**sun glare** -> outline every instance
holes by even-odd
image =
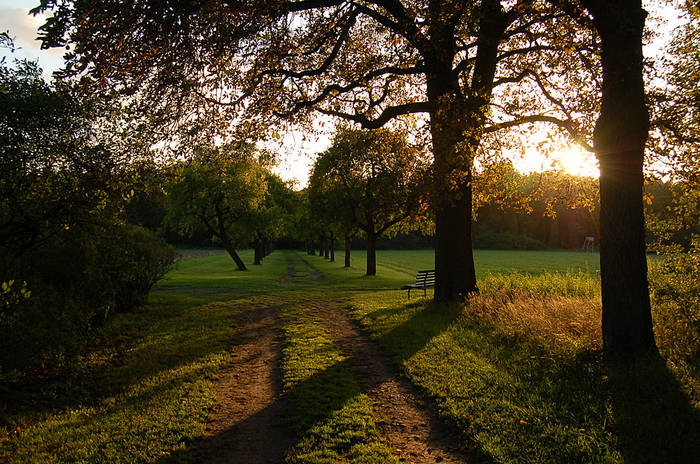
[[[598,163],[594,155],[578,146],[571,146],[551,154],[551,158],[554,169],[559,168],[565,172],[573,175],[598,178],[600,175]]]
[[[575,145],[573,146],[565,146],[558,150],[552,151],[548,157],[544,155],[534,147],[528,150],[522,155],[513,158],[514,165],[519,171],[524,173],[531,172],[540,172],[550,170],[558,170],[573,175],[597,178],[600,176],[598,164],[594,155],[583,149]]]

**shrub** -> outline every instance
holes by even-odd
[[[5,282],[0,299],[0,383],[9,378],[11,372],[35,365],[57,365],[79,353],[93,326],[102,324],[114,312],[127,311],[144,303],[151,288],[172,267],[177,255],[176,250],[156,234],[141,227],[119,225],[103,226],[92,225],[65,231],[27,255],[12,267],[0,266],[0,282]]]
[[[148,294],[151,289],[173,266],[178,256],[177,250],[151,231],[142,227],[130,226],[126,230],[122,237],[124,252],[122,256],[121,268],[117,270],[118,282],[118,291],[116,295],[116,310],[124,312],[146,303]]]
[[[671,252],[664,255],[662,261],[651,264],[649,272],[649,277],[657,342],[660,348],[667,351],[671,356],[690,361],[696,364],[696,368],[700,368],[698,357],[700,353],[700,244],[696,242],[688,252]]]

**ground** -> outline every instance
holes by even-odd
[[[556,252],[477,252],[476,259],[482,295],[461,306],[435,306],[420,293],[409,301],[399,288],[414,279],[416,270],[430,267],[431,251],[380,252],[378,277],[363,276],[364,254],[354,252],[352,268],[298,251],[277,251],[246,272],[237,271],[226,254],[187,259],[152,291],[149,304],[134,313],[117,315],[103,331],[99,341],[70,373],[37,373],[1,404],[0,461],[9,463],[94,462],[364,463],[595,462],[690,462],[699,454],[698,377],[691,349],[687,357],[670,353],[667,340],[679,340],[672,327],[658,324],[662,356],[633,369],[606,365],[599,356],[599,287],[595,254]]]

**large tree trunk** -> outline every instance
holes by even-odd
[[[372,231],[367,233],[367,249],[366,272],[366,276],[371,276],[376,275],[376,246],[377,238],[376,234]]]
[[[499,0],[483,0],[481,10],[479,38],[469,100],[462,95],[457,77],[452,70],[454,58],[454,30],[430,30],[434,54],[425,62],[428,69],[426,73],[428,98],[433,105],[430,115],[430,127],[434,153],[433,175],[433,186],[436,220],[435,253],[436,282],[434,296],[435,301],[453,301],[478,291],[472,249],[472,162],[484,131],[485,115],[492,90],[497,60],[498,47],[506,24]]]
[[[324,236],[323,241],[323,251],[324,259],[329,259],[329,240],[327,236]]]
[[[433,64],[432,72],[428,74],[428,88],[429,100],[435,103],[435,108],[430,115],[430,125],[434,155],[433,174],[433,186],[436,227],[435,240],[435,258],[436,280],[434,299],[438,301],[452,301],[477,290],[475,271],[473,260],[471,231],[472,209],[471,163],[473,154],[464,143],[466,105],[458,87],[456,78],[451,77],[451,60],[441,67],[438,62]]]
[[[648,287],[644,234],[644,221],[642,195],[644,149],[648,135],[649,117],[645,104],[643,74],[642,35],[646,14],[639,0],[587,0],[586,5],[594,16],[595,23],[602,40],[602,55],[603,75],[601,113],[595,128],[595,150],[600,163],[600,250],[602,297],[602,324],[604,353],[610,358],[634,358],[655,348]]]
[[[351,253],[351,246],[352,236],[346,234],[345,237],[345,248],[344,263],[344,267],[351,267],[350,255]]]

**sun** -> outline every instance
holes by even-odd
[[[599,178],[600,174],[598,163],[594,155],[577,145],[573,145],[554,152],[550,156],[553,168],[562,170],[567,173],[572,175],[588,177]]]
[[[554,170],[577,176],[599,178],[600,174],[597,160],[594,155],[577,145],[561,145],[560,148],[555,148],[550,150],[547,156],[535,147],[531,147],[527,149],[519,156],[513,156],[512,160],[515,168],[522,173],[539,172]]]

